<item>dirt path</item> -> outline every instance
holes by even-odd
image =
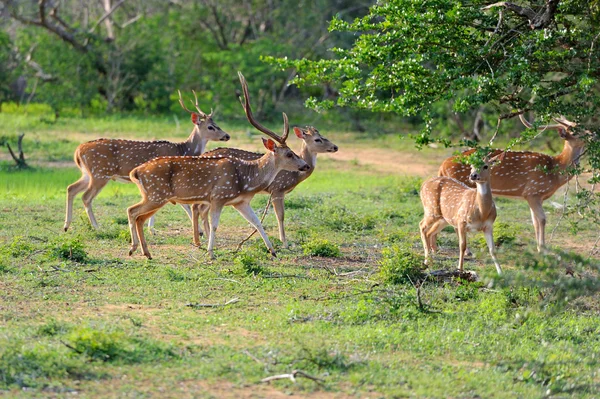
[[[424,158],[423,154],[406,152],[380,148],[356,148],[345,148],[344,150],[334,154],[325,154],[324,157],[329,157],[335,160],[350,162],[356,162],[360,165],[366,165],[377,171],[402,175],[407,175],[423,177],[436,175],[444,155],[440,154],[439,158]]]

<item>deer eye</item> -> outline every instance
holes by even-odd
[[[215,129],[212,125],[210,126],[208,126],[208,130],[214,131]]]
[[[318,143],[321,143],[323,141],[320,139],[315,139],[314,141]]]
[[[488,169],[488,165],[484,165],[483,169],[486,170]]]
[[[285,155],[289,158],[293,158],[291,157],[293,156],[291,152],[289,152]]]

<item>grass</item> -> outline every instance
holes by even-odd
[[[65,188],[80,176],[75,168],[43,165],[22,172],[0,169],[0,391],[10,397],[64,397],[77,393],[77,397],[272,397],[289,393],[303,397],[422,397],[433,398],[460,397],[510,398],[531,397],[594,398],[600,394],[598,355],[600,351],[598,260],[586,256],[597,235],[597,228],[582,220],[576,233],[567,222],[559,225],[551,244],[558,246],[546,256],[535,253],[527,203],[499,198],[497,226],[498,256],[506,275],[498,277],[479,235],[468,235],[475,257],[467,260],[464,268],[478,272],[481,282],[424,280],[417,291],[412,283],[421,278],[422,250],[417,225],[423,213],[418,195],[419,179],[389,173],[320,157],[316,173],[286,198],[286,230],[291,249],[279,249],[277,259],[268,255],[259,236],[250,240],[239,253],[234,247],[250,230],[237,212],[226,208],[217,235],[216,260],[208,261],[203,250],[192,247],[190,222],[179,207],[165,206],[157,215],[157,236],[147,235],[154,260],[127,256],[129,238],[125,208],[140,199],[135,186],[111,182],[93,204],[101,229],[90,229],[80,198],[76,198],[71,231],[62,234]],[[433,269],[456,267],[458,245],[454,231],[442,231]],[[324,380],[322,385],[305,378],[260,384],[262,378],[299,369]],[[41,130],[48,144],[69,136],[74,146],[80,125]],[[101,131],[112,127],[98,123],[98,132],[145,138],[142,126],[133,124],[132,131]],[[264,222],[267,233],[276,234],[278,224],[271,212]],[[70,159],[71,147],[57,145],[57,159]],[[549,232],[561,213],[548,207]],[[258,211],[265,207],[266,196],[258,196],[252,204]],[[345,148],[354,148],[349,138]]]

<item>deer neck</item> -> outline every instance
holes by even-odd
[[[302,172],[303,175],[309,176],[312,172],[316,166],[317,154],[310,151],[310,150],[304,141],[301,148],[300,156],[310,167],[309,171],[305,172]]]
[[[276,167],[274,154],[270,151],[269,151],[260,158],[253,161],[243,161],[244,163],[240,168],[240,175],[244,177],[244,190],[251,191],[261,191],[265,189],[270,185],[277,175],[280,170]]]
[[[492,194],[491,187],[489,180],[485,182],[477,182],[476,187],[477,192],[476,197],[476,203],[482,217],[486,219],[492,209],[494,205]]]
[[[198,126],[195,125],[193,130],[187,140],[183,144],[183,151],[182,155],[193,156],[201,155],[205,150],[207,144],[207,140],[201,136]]]
[[[562,152],[553,158],[561,169],[566,169],[574,165],[578,165],[580,157],[583,151],[583,147],[581,146],[574,147],[569,141],[565,140],[564,146]]]

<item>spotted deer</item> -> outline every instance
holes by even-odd
[[[213,251],[216,231],[223,206],[232,206],[249,222],[258,230],[271,254],[275,256],[275,251],[260,222],[250,205],[252,198],[271,184],[281,170],[307,172],[311,167],[286,145],[289,128],[287,116],[283,114],[284,126],[283,135],[279,136],[256,121],[252,114],[247,84],[242,74],[238,72],[244,94],[244,108],[247,118],[254,127],[272,138],[263,140],[267,153],[258,159],[250,161],[218,155],[208,156],[174,156],[157,158],[132,170],[129,178],[138,186],[143,200],[127,209],[132,240],[130,255],[134,253],[140,243],[144,255],[151,259],[142,228],[145,221],[167,203],[194,204],[206,204],[210,206],[210,224],[208,250],[209,256],[214,257]]]
[[[194,128],[186,141],[177,143],[162,140],[156,141],[139,141],[116,139],[98,139],[79,145],[75,152],[74,157],[75,162],[82,174],[81,178],[67,187],[66,213],[64,231],[68,230],[72,219],[73,199],[79,193],[85,190],[82,200],[88,217],[93,227],[98,228],[97,222],[92,210],[92,201],[110,180],[125,182],[130,182],[130,172],[136,167],[150,160],[160,156],[199,155],[203,153],[208,141],[228,141],[231,137],[219,127],[212,119],[212,113],[206,114],[199,108],[197,98],[194,91],[196,113],[186,108],[179,92],[179,101],[181,106],[190,113]],[[191,218],[191,210],[188,204],[183,207]],[[153,225],[153,219],[150,225],[151,229]]]
[[[501,163],[504,152],[490,159],[485,159],[483,164],[478,168],[471,166],[469,180],[476,185],[476,190],[453,178],[447,177],[437,177],[431,178],[424,182],[421,188],[420,196],[424,209],[424,217],[419,225],[426,259],[428,260],[431,253],[435,253],[437,247],[436,242],[437,236],[442,229],[448,225],[454,226],[459,238],[459,258],[458,269],[462,272],[467,243],[466,237],[467,231],[482,231],[485,237],[490,254],[498,273],[501,274],[502,270],[496,258],[493,237],[493,225],[497,215],[490,185],[490,171],[499,161]]]
[[[537,247],[538,251],[542,251],[545,245],[545,233],[546,217],[543,207],[543,202],[552,196],[556,191],[570,180],[572,176],[568,173],[568,169],[578,164],[585,147],[585,142],[582,137],[570,131],[578,125],[563,118],[554,120],[559,124],[541,126],[539,129],[553,129],[558,130],[560,136],[565,142],[561,153],[555,156],[529,151],[507,151],[501,164],[494,168],[491,177],[492,194],[501,196],[525,199],[529,205],[536,238]],[[474,187],[473,182],[469,181],[469,167],[457,161],[458,156],[453,156],[445,160],[440,167],[437,175],[455,178],[468,186]],[[528,128],[534,127],[520,114],[520,121]],[[471,155],[475,150],[465,151],[462,155]],[[499,154],[502,150],[496,150],[491,156]]]
[[[300,157],[310,166],[309,170],[304,172],[298,171],[281,171],[269,186],[264,189],[261,193],[270,194],[278,223],[279,231],[279,236],[285,248],[288,246],[284,227],[284,199],[286,194],[294,190],[298,185],[309,177],[315,169],[317,153],[332,153],[338,151],[338,146],[334,144],[326,138],[322,136],[316,128],[309,126],[305,128],[294,127],[293,129],[296,136],[303,141],[300,153]],[[242,159],[249,161],[259,159],[263,154],[238,149],[228,148],[219,148],[206,153],[205,155],[220,155]],[[208,206],[204,205],[194,205],[192,209],[192,217],[194,225],[194,243],[199,246],[198,216],[202,215],[205,234],[208,234]]]

